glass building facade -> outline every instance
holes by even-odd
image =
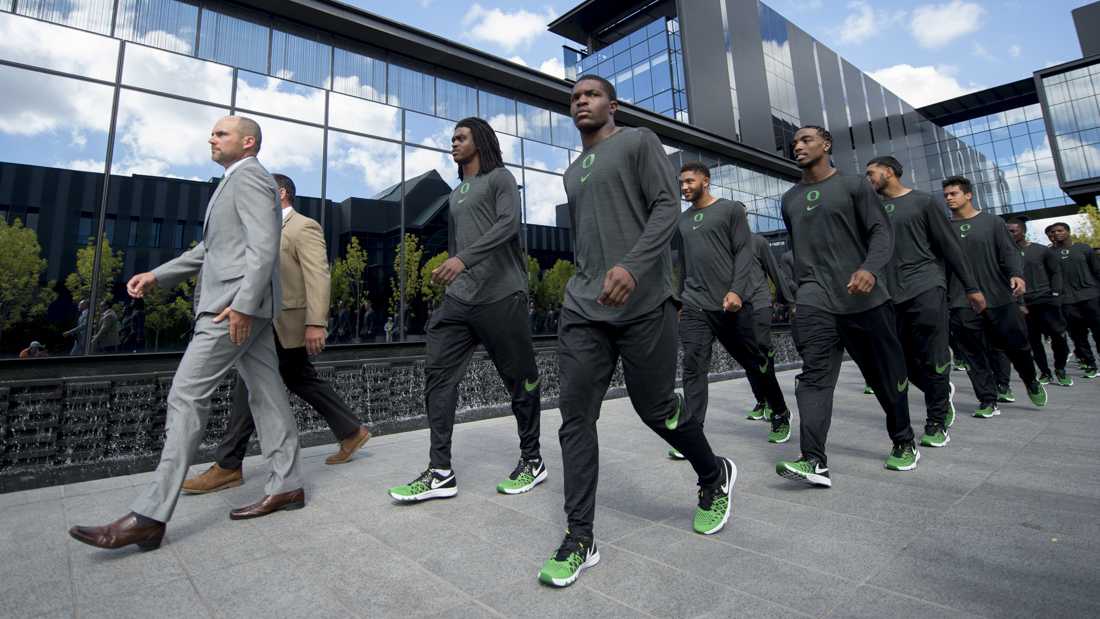
[[[1062,180],[1066,183],[1076,183],[1090,179],[1100,178],[1100,61],[1079,66],[1066,71],[1043,75],[1041,79],[1061,170]]]
[[[420,338],[434,301],[424,268],[447,247],[447,197],[459,180],[448,150],[455,120],[474,115],[484,118],[497,130],[505,162],[522,188],[525,249],[541,271],[572,257],[562,174],[581,147],[563,99],[549,102],[478,79],[476,67],[464,74],[225,2],[186,2],[179,0],[88,0],[81,3],[41,0],[0,4],[0,85],[8,93],[0,122],[0,220],[33,230],[46,263],[41,282],[57,293],[45,316],[5,329],[0,347],[9,356],[34,339],[45,343],[51,354],[113,352],[115,346],[96,344],[90,349],[78,345],[79,301],[92,297],[111,306],[88,309],[89,331],[97,336],[109,310],[124,322],[120,351],[181,349],[186,343],[189,317],[172,304],[190,292],[179,288],[144,304],[144,342],[126,341],[125,328],[133,330],[134,310],[123,288],[126,278],[171,259],[201,239],[205,207],[223,171],[209,159],[208,135],[215,121],[226,114],[248,115],[261,123],[264,138],[259,160],[271,171],[289,175],[297,185],[297,209],[323,223],[331,260],[343,260],[357,244],[366,263],[362,276],[345,283],[352,293],[333,295],[331,343],[384,342],[387,319],[394,319],[393,340]],[[715,169],[716,192],[745,201],[757,231],[781,229],[777,203],[790,180],[700,148],[664,140],[673,165],[702,159]],[[675,108],[673,57],[679,38],[667,21],[608,59],[613,67],[630,57],[621,86],[664,110]],[[537,331],[551,332],[553,321],[532,319]]]
[[[775,135],[776,151],[784,156],[793,157],[791,149],[794,135],[800,125],[798,106],[795,90],[793,66],[787,28],[787,21],[779,14],[761,2],[759,6],[760,26],[760,34],[764,58],[764,64],[773,130]]]

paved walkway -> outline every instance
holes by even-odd
[[[257,459],[246,462],[246,486],[213,495],[182,498],[163,547],[155,552],[99,551],[70,540],[64,531],[73,523],[100,524],[123,514],[144,474],[0,496],[0,616],[156,617],[553,616],[939,617],[968,616],[1100,616],[1100,451],[1100,380],[1050,392],[1052,405],[1042,412],[1022,403],[1005,405],[1001,417],[982,421],[961,413],[947,450],[925,450],[917,472],[895,474],[881,468],[889,447],[881,414],[850,363],[841,376],[829,449],[834,486],[830,491],[803,487],[775,476],[774,460],[797,455],[797,438],[782,447],[766,444],[767,425],[743,419],[750,393],[743,379],[713,384],[707,432],[720,453],[732,456],[739,466],[733,516],[723,532],[707,538],[690,532],[695,483],[689,465],[664,459],[665,445],[635,418],[625,398],[606,403],[600,427],[603,439],[597,533],[603,561],[566,591],[538,585],[536,571],[561,540],[563,525],[557,410],[544,414],[544,452],[552,477],[530,495],[497,496],[494,485],[515,464],[514,423],[506,418],[461,425],[455,432],[455,465],[461,490],[457,498],[414,506],[393,506],[384,492],[387,486],[412,479],[426,463],[427,435],[422,431],[376,438],[354,462],[333,468],[322,464],[330,446],[305,450],[310,505],[304,510],[233,523],[226,512],[260,495],[264,476]],[[961,412],[971,408],[971,388],[962,373],[955,373]],[[793,405],[793,372],[780,377]],[[913,411],[923,411],[916,390]]]

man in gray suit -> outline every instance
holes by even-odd
[[[230,116],[217,121],[210,138],[212,160],[225,167],[225,175],[207,206],[202,243],[149,273],[136,274],[126,285],[130,296],[140,298],[154,286],[169,288],[198,273],[194,333],[175,375],[167,400],[167,431],[161,460],[149,485],[131,506],[131,512],[113,523],[97,527],[72,527],[69,534],[78,541],[101,548],[120,548],[134,543],[144,550],[159,548],[189,467],[197,451],[208,418],[209,400],[218,384],[234,365],[249,389],[249,403],[259,430],[262,451],[272,468],[262,501],[230,512],[231,519],[257,518],[279,510],[304,508],[305,500],[299,474],[298,433],[279,373],[271,319],[280,296],[278,274],[281,220],[275,181],[256,159],[262,140],[259,125],[249,118]]]

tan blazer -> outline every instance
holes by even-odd
[[[293,210],[283,223],[282,231],[279,270],[282,292],[282,306],[275,322],[275,329],[280,344],[285,348],[296,348],[305,346],[304,335],[306,326],[326,327],[330,302],[330,276],[323,233],[318,222]]]

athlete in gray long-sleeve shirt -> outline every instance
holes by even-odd
[[[1100,257],[1086,244],[1072,242],[1069,224],[1058,222],[1047,227],[1053,243],[1052,248],[1057,254],[1062,267],[1063,279],[1062,307],[1078,359],[1082,362],[1085,378],[1091,379],[1097,376],[1097,362],[1089,340],[1089,332],[1100,351]]]
[[[1021,255],[1027,290],[1023,297],[1025,305],[1025,320],[1033,359],[1040,373],[1039,381],[1044,384],[1054,383],[1059,386],[1073,386],[1073,380],[1065,373],[1069,350],[1066,338],[1066,322],[1060,306],[1060,295],[1062,288],[1061,266],[1055,252],[1049,247],[1028,241],[1026,237],[1026,223],[1019,219],[1012,219],[1006,225]],[[1055,369],[1053,376],[1047,360],[1043,335],[1050,337]]]

